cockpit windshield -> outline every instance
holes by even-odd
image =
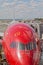
[[[20,50],[24,50],[25,49],[25,45],[21,43],[18,44],[18,49]]]
[[[32,43],[34,42],[27,43],[29,44],[25,44],[18,42],[20,43],[16,43],[12,42],[10,46],[12,48],[16,48],[20,50],[31,50],[36,48],[36,42]]]
[[[35,42],[33,43],[31,42],[27,44],[21,44],[23,43],[18,44],[19,51],[20,50],[31,50],[36,48],[36,43]]]

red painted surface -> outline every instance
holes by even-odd
[[[39,43],[37,46],[37,43],[35,39],[35,31],[28,25],[21,23],[17,24],[14,24],[8,27],[6,31],[5,32],[3,39],[3,46],[5,54],[7,60],[10,65],[38,65],[39,64],[40,56]],[[32,46],[33,47],[30,46],[31,44]],[[34,45],[35,42],[35,47]]]

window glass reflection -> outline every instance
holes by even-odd
[[[14,42],[13,41],[10,45],[11,48],[16,48],[16,43]]]
[[[10,45],[11,48],[18,48],[20,50],[31,50],[36,48],[36,42],[31,42],[27,44],[19,43],[21,42],[17,43],[18,42],[12,42]]]
[[[25,50],[25,44],[19,43],[18,46],[19,49],[21,50]]]

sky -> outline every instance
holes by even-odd
[[[30,19],[39,18],[43,18],[43,0],[0,0],[0,19]]]

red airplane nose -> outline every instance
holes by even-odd
[[[35,46],[37,46],[37,43],[35,39],[35,33],[34,35],[35,31],[28,25],[23,23],[18,23],[20,24],[14,24],[8,27],[6,31],[5,32],[3,39],[3,46],[6,58],[10,65],[34,65],[34,62],[36,62],[38,60],[34,61],[35,59],[35,57],[33,60],[34,52],[35,52],[36,54],[37,48],[39,52],[39,49]]]

